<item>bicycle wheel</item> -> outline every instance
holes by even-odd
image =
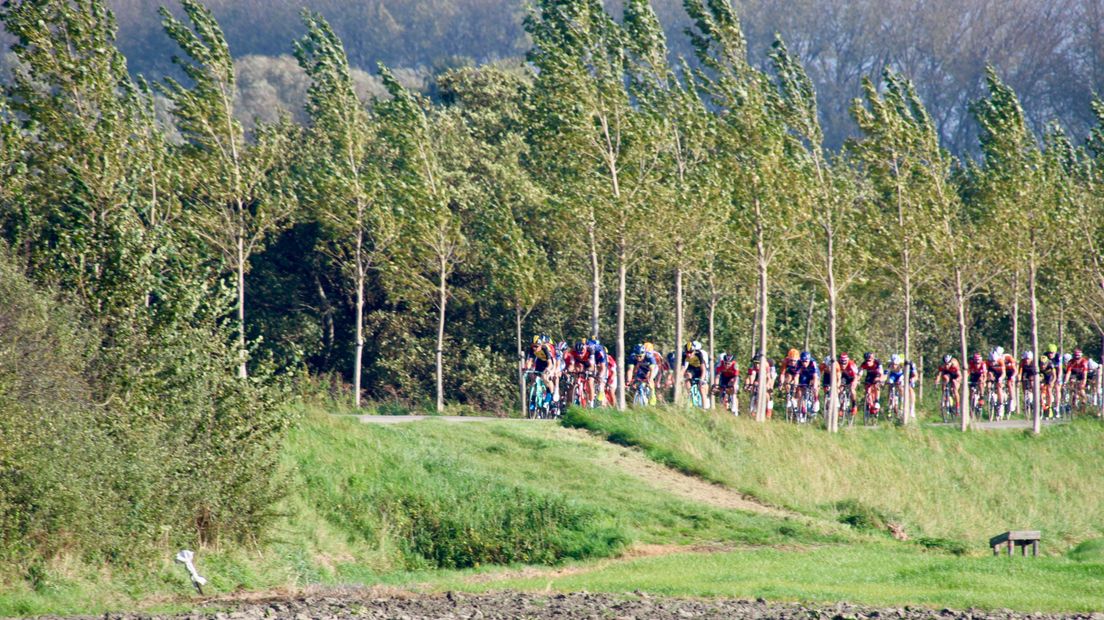
[[[542,380],[536,378],[530,389],[528,406],[527,411],[529,419],[539,419],[541,416],[541,411],[544,407],[545,403],[544,390],[545,387]]]
[[[640,383],[638,382],[635,387],[634,394],[633,405],[636,406],[644,407],[648,405],[648,401],[647,388],[646,384]]]

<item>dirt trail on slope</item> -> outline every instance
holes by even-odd
[[[635,477],[651,486],[681,498],[723,509],[746,511],[778,517],[805,518],[801,515],[784,509],[768,505],[732,489],[669,468],[652,461],[638,449],[612,445],[584,430],[564,428],[562,432],[567,436],[573,435],[577,440],[603,443],[616,450],[611,462],[618,469]]]

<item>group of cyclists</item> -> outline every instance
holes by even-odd
[[[626,361],[626,397],[633,405],[656,405],[677,380],[683,381],[692,405],[709,408],[715,395],[726,410],[740,415],[740,392],[748,393],[748,411],[757,411],[760,382],[765,384],[767,418],[773,417],[775,396],[784,397],[787,419],[804,422],[819,416],[834,388],[839,397],[838,415],[853,419],[861,408],[865,420],[915,416],[906,404],[915,402],[918,368],[899,354],[892,354],[885,363],[869,351],[858,360],[845,353],[819,360],[809,352],[790,349],[779,363],[756,353],[742,369],[735,356],[721,352],[714,365],[699,341],[690,341],[684,344],[680,369],[674,352],[663,355],[650,341],[633,346]],[[597,338],[555,344],[546,334],[533,337],[523,368],[540,379],[538,403],[530,392],[529,412],[554,415],[568,405],[593,407],[615,403],[617,384],[616,361]],[[961,379],[966,378],[975,410],[982,411],[986,399],[993,400],[990,417],[1001,419],[1016,412],[1016,394],[1024,393],[1029,407],[1036,375],[1034,354],[1026,350],[1018,361],[999,346],[986,358],[975,352],[964,367],[953,355],[945,355],[937,370],[936,385],[943,385],[945,417],[957,409]],[[1078,350],[1060,357],[1057,345],[1050,345],[1038,361],[1042,409],[1049,418],[1058,415],[1064,385],[1067,406],[1086,402],[1087,386],[1098,381],[1100,365]],[[561,399],[560,381],[566,380],[567,396]],[[857,392],[861,384],[864,389],[861,401]],[[834,377],[839,376],[839,386],[833,386]],[[883,413],[883,395],[887,409]]]
[[[1039,384],[1041,410],[1044,417],[1053,418],[1061,415],[1064,407],[1074,409],[1088,402],[1088,385],[1099,386],[1100,364],[1084,355],[1082,349],[1075,349],[1071,354],[1059,355],[1058,345],[1050,344],[1037,361],[1032,351],[1024,351],[1018,361],[1000,347],[994,348],[986,359],[977,351],[969,358],[965,370],[953,355],[944,355],[935,383],[944,385],[943,408],[950,414],[958,409],[960,383],[964,373],[968,382],[971,410],[979,414],[987,408],[991,419],[1005,419],[1017,411],[1017,393],[1023,394],[1025,409],[1033,407],[1035,383]]]

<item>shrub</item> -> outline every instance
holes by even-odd
[[[1083,562],[1104,563],[1104,538],[1097,538],[1084,541],[1079,544],[1070,551],[1068,555],[1072,559],[1079,562]]]

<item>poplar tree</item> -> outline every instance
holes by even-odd
[[[1062,201],[1058,200],[1061,168],[1054,158],[1046,158],[1026,123],[1021,105],[1014,91],[1001,80],[993,69],[989,67],[986,77],[988,96],[972,105],[972,111],[980,127],[980,141],[984,165],[978,172],[979,199],[987,202],[991,219],[988,225],[992,235],[1002,241],[1001,251],[1025,261],[1030,308],[1031,344],[1033,351],[1039,352],[1039,332],[1038,291],[1040,270],[1059,247],[1056,240],[1063,224]],[[1041,433],[1041,415],[1040,386],[1036,381],[1032,431]],[[1038,377],[1038,353],[1035,362]]]
[[[929,247],[932,225],[937,219],[920,180],[925,178],[932,154],[925,146],[930,144],[928,129],[930,121],[911,82],[888,69],[883,73],[884,93],[880,93],[869,78],[863,80],[864,96],[853,103],[852,113],[862,133],[861,139],[851,142],[851,150],[862,165],[876,192],[878,211],[885,216],[871,218],[877,229],[875,247],[884,252],[879,261],[899,283],[902,296],[902,328],[905,362],[912,363],[913,320],[914,296],[925,262],[924,250]],[[916,413],[906,391],[902,423],[907,424]]]
[[[192,232],[221,256],[223,263],[234,274],[239,356],[239,377],[247,378],[246,305],[245,278],[252,255],[260,250],[270,236],[288,225],[295,211],[292,189],[279,172],[287,170],[295,152],[296,130],[286,121],[258,128],[251,140],[235,117],[235,77],[233,61],[224,34],[210,11],[196,0],[181,0],[188,24],[178,21],[165,7],[160,10],[165,32],[179,47],[183,55],[172,58],[191,83],[187,86],[170,77],[165,79],[161,90],[171,100],[178,129],[184,141],[194,194],[188,205]]]
[[[385,200],[379,197],[382,187],[380,172],[383,164],[369,111],[357,96],[344,45],[321,15],[305,12],[303,17],[308,33],[294,45],[296,58],[312,82],[308,92],[307,110],[311,120],[312,154],[310,170],[314,186],[310,192],[314,214],[329,232],[325,251],[339,266],[352,285],[355,299],[355,338],[353,368],[353,405],[359,408],[361,403],[365,333],[365,298],[367,279],[398,238],[400,229]]]
[[[791,208],[798,178],[787,154],[789,143],[786,124],[768,78],[748,64],[746,46],[735,11],[727,0],[706,3],[701,0],[685,0],[685,7],[695,26],[689,33],[699,59],[704,67],[701,88],[719,114],[717,155],[728,174],[723,191],[733,206],[732,224],[740,230],[737,235],[749,241],[744,250],[757,267],[758,347],[762,354],[759,377],[769,376],[767,359],[770,285],[770,273],[778,267],[777,262],[800,232],[803,216]],[[757,421],[766,421],[768,403],[767,390],[769,381],[759,381]]]
[[[401,273],[399,277],[416,293],[420,292],[429,296],[437,310],[437,323],[435,357],[436,410],[444,410],[444,378],[443,356],[446,334],[447,307],[450,296],[450,279],[458,265],[468,257],[471,246],[464,220],[464,211],[471,201],[471,188],[463,174],[466,160],[471,156],[472,145],[462,119],[455,112],[435,109],[428,100],[409,91],[401,86],[390,71],[381,67],[380,73],[392,100],[378,104],[384,124],[385,139],[392,149],[391,174],[387,187],[408,211],[405,216],[404,238],[410,241],[406,258],[414,268],[411,273]]]

